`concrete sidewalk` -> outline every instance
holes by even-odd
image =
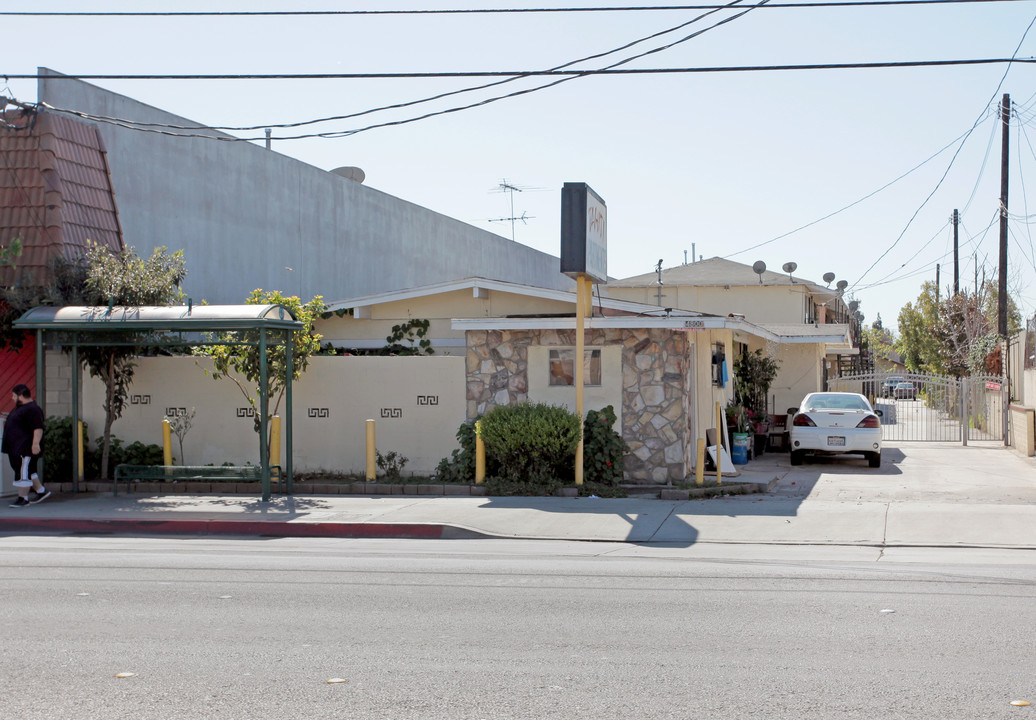
[[[360,496],[356,495],[275,497],[266,504],[253,495],[137,495],[83,494],[55,497],[24,509],[0,506],[0,534],[39,532],[83,534],[200,534],[269,537],[515,538],[650,543],[684,546],[700,543],[799,544],[812,545],[978,547],[1036,549],[1036,462],[1000,448],[917,445],[886,449],[887,460],[879,472],[858,461],[821,461],[792,469],[785,455],[768,455],[745,467],[742,479],[771,485],[770,493],[687,500],[536,497]]]

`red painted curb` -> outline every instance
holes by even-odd
[[[239,535],[269,537],[328,537],[361,538],[442,539],[445,526],[436,524],[336,523],[300,523],[241,520],[171,520],[101,519],[95,520],[64,518],[0,518],[0,534],[21,531],[81,533],[89,534],[110,533],[171,535]]]

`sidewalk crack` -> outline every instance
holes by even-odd
[[[677,504],[673,504],[668,513],[658,524],[650,536],[645,542],[653,542],[655,537],[662,528],[675,512],[677,508]]]
[[[876,561],[880,561],[883,557],[887,544],[887,539],[888,517],[891,503],[886,503],[886,507],[884,515],[883,530],[883,535],[880,548],[879,549],[879,554]]]

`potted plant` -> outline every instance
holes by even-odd
[[[727,408],[728,431],[731,437],[731,458],[735,464],[745,464],[748,460],[748,450],[750,423],[747,408],[735,401],[731,401]]]
[[[758,349],[753,352],[744,352],[734,366],[735,392],[746,412],[755,436],[754,447],[756,455],[762,454],[766,446],[769,430],[770,418],[767,412],[767,397],[771,386],[779,370],[779,362],[763,353],[762,349]]]

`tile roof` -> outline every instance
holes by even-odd
[[[49,263],[56,255],[71,259],[84,252],[89,241],[118,250],[124,246],[105,148],[98,129],[88,123],[50,113],[15,110],[2,114],[0,125],[0,246],[8,246],[14,238],[22,241],[23,253],[16,261],[16,269],[0,266],[0,284],[11,284],[27,275],[36,281],[46,281],[50,277]]]

